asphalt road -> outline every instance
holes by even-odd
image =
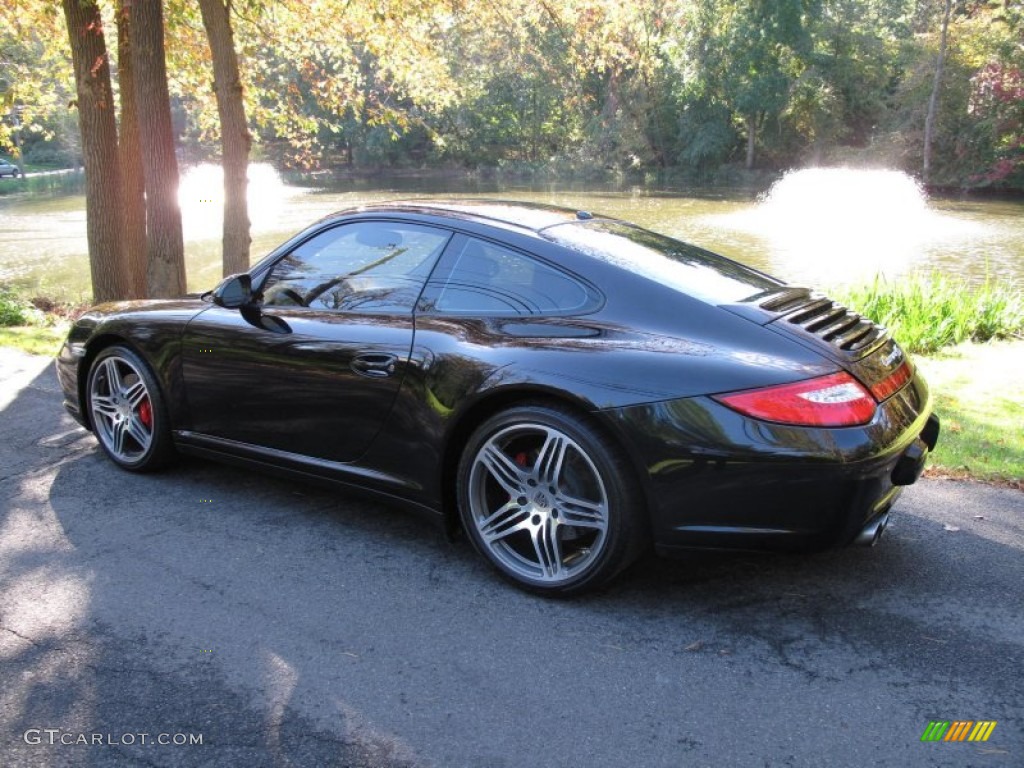
[[[430,524],[382,505],[193,460],[155,476],[132,476],[104,460],[94,440],[62,413],[55,377],[46,362],[0,349],[0,766],[478,766],[482,768],[567,766],[1023,766],[1024,749],[1024,493],[955,482],[925,481],[908,490],[880,546],[809,556],[703,556],[682,563],[645,559],[603,594],[564,603],[524,595],[497,579],[464,543],[449,544]],[[929,720],[995,720],[988,743],[920,742]],[[157,743],[198,737],[203,744]]]

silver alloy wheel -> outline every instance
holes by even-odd
[[[607,540],[609,503],[604,483],[594,463],[581,446],[562,431],[545,425],[524,422],[502,429],[485,442],[474,457],[468,483],[470,513],[477,532],[491,556],[518,577],[550,585],[567,582],[595,563],[601,555]]]
[[[141,374],[132,362],[118,355],[112,355],[102,360],[90,378],[89,405],[95,432],[107,450],[120,461],[129,464],[139,461],[149,451],[153,438],[153,415],[151,399]]]

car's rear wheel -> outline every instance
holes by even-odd
[[[125,346],[117,345],[105,349],[96,357],[90,369],[87,387],[88,408],[93,429],[104,451],[110,459],[123,468],[134,471],[150,471],[164,466],[175,455],[166,409],[156,380],[146,364],[135,352]]]
[[[477,549],[507,578],[531,591],[555,595],[575,594],[602,586],[634,559],[643,542],[642,505],[629,467],[619,448],[583,417],[570,410],[552,406],[520,406],[491,417],[474,432],[460,461],[458,488],[459,507],[464,526]]]

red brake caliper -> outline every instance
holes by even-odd
[[[150,402],[148,398],[145,398],[140,404],[138,410],[139,420],[148,428],[152,429],[152,411]]]
[[[521,467],[525,467],[527,460],[527,454],[524,452],[519,452],[515,457],[515,463]]]

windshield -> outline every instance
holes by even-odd
[[[777,289],[781,282],[729,259],[679,241],[623,222],[604,220],[593,220],[586,222],[575,222],[549,227],[540,233],[546,238],[708,302],[716,304],[736,302],[763,291]]]

